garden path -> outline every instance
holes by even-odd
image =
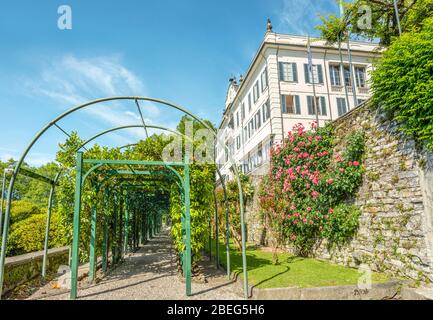
[[[206,261],[202,263],[206,281],[192,281],[193,296],[185,297],[185,284],[182,278],[178,275],[174,249],[167,229],[155,237],[137,251],[126,256],[124,262],[104,276],[100,271],[98,271],[96,284],[89,285],[86,278],[79,282],[78,299],[109,300],[137,300],[152,299],[156,300],[167,299],[181,300],[188,299],[205,299],[209,300],[220,299],[242,299],[240,287],[236,283],[229,281],[223,271],[216,269],[213,265]],[[36,291],[29,299],[69,299],[69,291],[62,289],[53,289],[52,282]]]

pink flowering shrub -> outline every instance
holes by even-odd
[[[308,256],[320,240],[326,238],[332,243],[341,243],[351,237],[357,229],[358,223],[359,211],[356,207],[346,204],[347,200],[352,196],[361,183],[363,169],[361,163],[364,146],[362,133],[356,133],[348,137],[346,149],[343,155],[334,151],[332,127],[319,128],[313,123],[310,130],[306,130],[301,124],[296,125],[288,135],[283,144],[271,149],[271,167],[268,175],[263,178],[260,188],[260,203],[264,216],[265,229],[270,231],[275,241],[274,245],[275,249],[288,242],[296,248],[298,254]]]

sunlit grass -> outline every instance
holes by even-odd
[[[311,258],[306,258],[298,257],[285,253],[279,254],[279,264],[275,266],[272,262],[272,252],[257,249],[252,246],[248,246],[247,253],[248,277],[250,285],[254,285],[260,288],[295,287],[301,287],[303,288],[329,286],[356,285],[360,276],[358,269],[337,265],[330,262]],[[242,255],[232,244],[230,249],[231,271],[238,272],[242,278]],[[372,273],[372,283],[381,283],[389,281],[389,277],[386,274]],[[222,265],[226,267],[226,246],[221,242],[220,249],[220,261]],[[213,241],[212,256],[214,260],[216,249]]]

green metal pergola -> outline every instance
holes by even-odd
[[[241,224],[244,297],[248,299],[248,285],[243,193],[237,167],[227,147],[222,142],[218,140],[216,132],[206,123],[189,111],[177,105],[157,99],[137,96],[124,96],[99,99],[74,107],[63,113],[44,126],[35,136],[25,150],[16,164],[9,184],[3,224],[3,233],[0,257],[0,298],[2,294],[4,275],[4,267],[10,223],[10,213],[15,182],[18,174],[22,174],[49,183],[51,187],[48,204],[48,210],[44,246],[45,251],[42,271],[42,275],[46,276],[48,241],[52,204],[54,195],[55,185],[63,172],[59,172],[54,178],[45,177],[22,167],[26,157],[38,140],[52,127],[56,127],[66,135],[71,136],[57,122],[79,110],[92,106],[111,101],[134,101],[139,112],[142,123],[113,128],[101,132],[84,142],[77,151],[76,166],[76,178],[74,210],[71,273],[71,289],[70,298],[77,298],[77,281],[79,258],[79,246],[81,199],[81,192],[86,178],[93,174],[104,176],[103,182],[92,180],[92,185],[97,192],[104,189],[103,202],[104,212],[103,216],[102,267],[103,271],[107,271],[109,245],[108,241],[110,237],[108,226],[110,222],[114,225],[114,230],[120,232],[111,234],[112,241],[111,245],[113,262],[118,262],[127,249],[128,243],[132,241],[132,249],[160,230],[162,216],[160,211],[151,220],[147,221],[151,215],[140,212],[138,203],[142,204],[156,194],[149,190],[132,191],[139,188],[149,187],[149,181],[161,183],[175,183],[179,189],[184,207],[182,221],[184,236],[185,250],[182,256],[182,265],[186,281],[186,294],[191,295],[191,234],[189,182],[189,160],[186,155],[182,162],[176,162],[170,163],[158,161],[91,159],[84,159],[82,149],[93,140],[106,134],[123,129],[142,127],[148,137],[148,128],[168,131],[189,138],[178,132],[158,125],[147,125],[144,121],[139,102],[144,101],[155,103],[176,109],[191,117],[213,133],[215,139],[215,143],[225,149],[229,156],[238,186]],[[90,259],[90,270],[89,279],[93,281],[96,267],[96,235],[97,205],[93,204],[91,216]],[[217,167],[217,172],[222,182],[225,198],[227,262],[227,274],[230,275],[229,232],[228,209],[227,196],[223,178]],[[119,175],[133,177],[129,184],[121,184],[121,190],[117,187],[112,190],[103,186],[105,181]],[[106,208],[110,198],[115,202],[119,210],[110,221]],[[217,266],[219,266],[218,222],[216,224],[217,251],[216,260]],[[137,184],[143,178],[137,179],[138,176],[152,176],[145,183]],[[122,238],[122,231],[116,224],[118,219],[123,224],[124,232]],[[119,245],[115,245],[113,237],[119,237],[117,242],[122,244],[123,250]],[[88,164],[93,165],[88,171],[84,171],[83,166]],[[99,169],[107,165],[112,170],[104,171]],[[141,166],[150,168],[145,171],[137,169]],[[183,169],[183,176],[178,172],[175,167]],[[217,208],[215,208],[215,219],[217,219]],[[116,165],[123,167],[115,169]],[[126,183],[129,179],[123,179]],[[128,224],[132,221],[132,227]],[[125,170],[125,166],[130,170]]]

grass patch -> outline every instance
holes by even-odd
[[[303,288],[329,286],[356,285],[361,274],[355,268],[351,268],[334,264],[330,262],[311,258],[303,258],[284,253],[279,254],[280,265],[272,265],[272,252],[265,251],[250,246],[247,247],[247,260],[249,284],[262,288],[300,287]],[[230,249],[231,271],[239,273],[242,278],[242,254],[231,244]],[[389,281],[389,277],[380,273],[372,273],[372,283],[383,283]],[[220,249],[220,263],[226,267],[226,246],[221,242]],[[212,242],[212,257],[214,258],[216,250],[215,245],[215,241]]]

